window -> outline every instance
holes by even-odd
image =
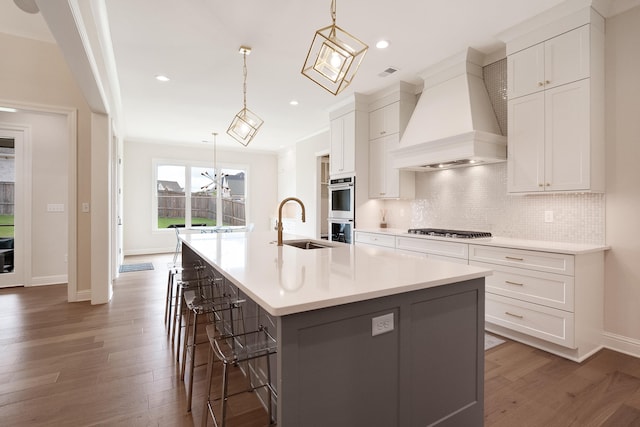
[[[246,225],[246,170],[242,168],[221,168],[221,176],[219,180],[213,168],[194,164],[173,164],[167,161],[155,161],[155,199],[156,205],[154,223],[156,229],[162,229],[178,227],[213,226],[220,225],[229,226]]]

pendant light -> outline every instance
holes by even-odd
[[[252,52],[250,47],[241,46],[239,51],[243,56],[243,108],[234,118],[227,131],[228,134],[245,146],[249,144],[256,134],[263,123],[263,120],[251,111],[246,108],[246,85],[247,75],[246,56]]]
[[[226,195],[230,192],[230,188],[226,179],[227,175],[222,173],[222,171],[218,169],[217,162],[217,137],[218,133],[213,133],[213,137],[214,153],[213,157],[214,171],[213,176],[206,171],[201,173],[201,175],[209,179],[211,182],[201,187],[201,190],[211,190],[216,193],[220,193],[222,196]]]
[[[332,94],[336,95],[346,88],[352,81],[368,49],[367,45],[336,25],[336,0],[332,0],[331,9],[332,25],[317,30],[302,69],[302,74],[309,78]]]

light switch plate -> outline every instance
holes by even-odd
[[[544,222],[549,223],[553,222],[554,220],[553,211],[545,211],[544,214]]]

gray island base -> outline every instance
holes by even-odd
[[[484,353],[484,278],[490,271],[461,266],[461,277],[480,276],[435,286],[426,284],[423,288],[352,302],[283,314],[267,303],[245,283],[237,260],[233,264],[226,264],[224,246],[219,240],[216,245],[185,239],[183,246],[183,266],[199,260],[221,273],[245,296],[256,304],[255,309],[269,320],[259,322],[276,324],[278,351],[271,378],[276,378],[278,427],[338,427],[369,426],[392,427],[457,426],[483,426]],[[351,247],[326,249],[336,252],[341,250],[353,257],[385,257],[389,255],[357,249],[350,245],[344,245]],[[442,265],[446,263],[432,261],[431,267]],[[216,252],[207,254],[210,247],[218,247]],[[251,251],[244,248],[245,257],[250,258]],[[292,251],[314,252],[295,248],[287,248]],[[278,253],[286,259],[288,253]],[[415,263],[426,262],[416,258]]]

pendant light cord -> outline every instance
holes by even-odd
[[[246,58],[247,54],[245,51],[243,54],[243,79],[244,77],[243,86],[243,101],[244,109],[246,109],[246,105],[247,103],[246,99],[247,87],[247,71]]]

